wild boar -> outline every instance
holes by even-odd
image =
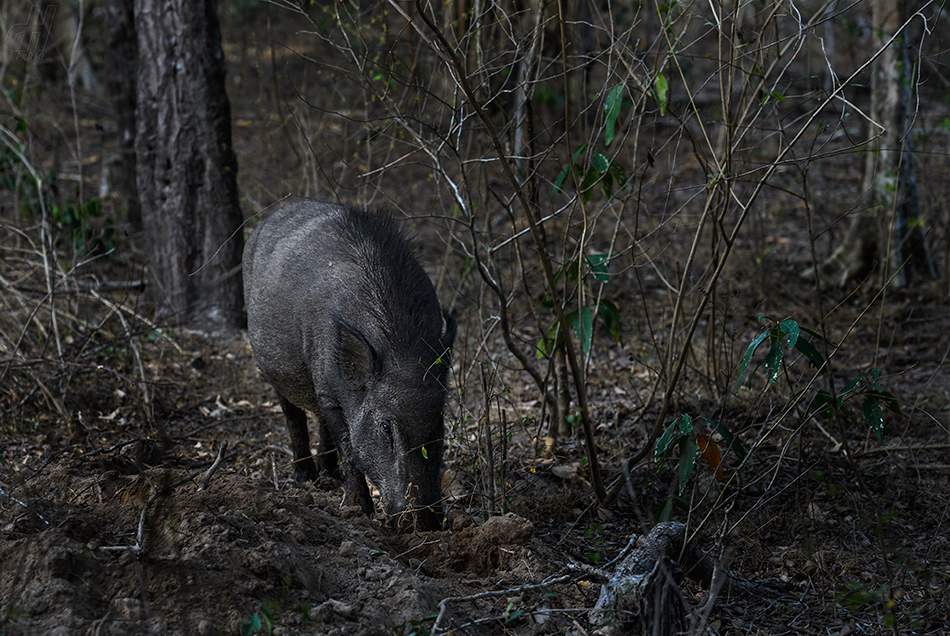
[[[248,238],[243,257],[244,288],[250,343],[259,368],[277,393],[288,426],[297,481],[314,480],[318,473],[310,448],[306,410],[315,414],[319,425],[318,462],[321,470],[337,475],[337,455],[344,483],[345,499],[372,517],[374,510],[366,479],[378,489],[391,522],[407,512],[414,512],[418,527],[436,530],[442,521],[440,478],[444,433],[443,415],[449,367],[449,356],[456,333],[456,320],[439,303],[433,286],[391,215],[328,202],[293,197],[281,202]]]

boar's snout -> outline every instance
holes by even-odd
[[[405,502],[396,502],[392,505],[386,504],[387,523],[393,528],[400,532],[416,530],[429,531],[441,530],[444,516],[441,504],[434,504],[427,506],[406,507]]]

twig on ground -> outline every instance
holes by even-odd
[[[144,529],[146,516],[148,511],[155,502],[161,497],[169,494],[183,484],[194,480],[199,473],[195,472],[170,485],[160,489],[149,498],[143,507],[139,517],[139,521],[136,534],[136,539],[134,545],[118,546],[99,546],[103,550],[126,550],[136,552],[140,552],[144,551]]]
[[[277,473],[277,464],[275,456],[273,451],[271,451],[269,457],[270,461],[271,473],[272,481],[276,490],[279,491],[280,490],[279,481]]]
[[[198,488],[198,492],[205,490],[209,483],[212,477],[220,467],[226,450],[228,445],[228,441],[223,439],[216,458],[212,465],[205,474]]]
[[[502,590],[492,590],[464,597],[450,597],[442,599],[439,604],[439,613],[433,625],[430,633],[434,636],[438,634],[447,611],[449,603],[459,603],[472,601],[499,596],[515,595],[527,591],[569,581],[575,577],[571,575],[554,575],[537,584],[528,584],[513,588],[509,588]]]
[[[46,525],[50,525],[48,520],[45,519],[42,515],[35,511],[31,510],[28,504],[24,502],[10,494],[5,490],[4,484],[0,484],[0,495],[9,498],[9,499],[30,511],[39,519]]]
[[[940,443],[935,444],[907,445],[883,446],[878,446],[862,451],[853,453],[854,458],[861,458],[867,456],[887,453],[892,452],[917,452],[929,450],[945,450],[950,449],[950,444]]]
[[[431,540],[425,540],[418,544],[393,557],[394,560],[398,560],[408,554],[418,549],[427,545],[437,544],[441,542],[441,539],[435,539]]]

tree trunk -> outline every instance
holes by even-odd
[[[906,34],[886,48],[872,67],[871,122],[864,181],[867,204],[853,219],[836,250],[818,269],[819,278],[830,284],[841,286],[853,279],[860,279],[878,270],[887,278],[899,270],[898,282],[903,283],[914,277],[935,277],[934,267],[927,251],[919,218],[919,201],[913,167],[908,115],[912,77]],[[882,49],[902,26],[906,12],[906,0],[872,0],[874,50]],[[814,276],[810,269],[804,276]]]
[[[134,23],[133,0],[108,0],[106,7],[108,14],[108,28],[105,67],[106,82],[115,113],[119,146],[119,159],[110,165],[113,186],[127,212],[127,218],[132,230],[136,232],[142,229],[141,213],[136,182],[135,133],[137,51]]]
[[[236,160],[231,143],[230,107],[225,91],[224,63],[215,0],[135,0],[135,25],[138,43],[137,120],[137,183],[142,212],[150,277],[146,298],[165,316],[176,319],[181,324],[208,330],[235,328],[243,325],[242,281],[239,268],[243,242],[236,178]]]

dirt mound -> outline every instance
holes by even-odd
[[[97,473],[88,460],[69,458],[48,467],[27,488],[43,498],[24,497],[19,504],[6,501],[0,515],[0,598],[5,599],[5,634],[61,633],[131,634],[136,633],[199,634],[236,633],[269,622],[293,633],[298,630],[331,634],[390,634],[396,626],[433,615],[440,600],[455,593],[452,585],[425,572],[485,572],[502,563],[497,554],[502,547],[527,542],[531,524],[514,516],[500,517],[479,528],[467,517],[455,520],[461,531],[399,536],[353,509],[339,508],[339,495],[289,483],[277,490],[272,483],[237,474],[217,474],[205,491],[198,491],[195,477],[175,468],[151,468],[137,474]]]

